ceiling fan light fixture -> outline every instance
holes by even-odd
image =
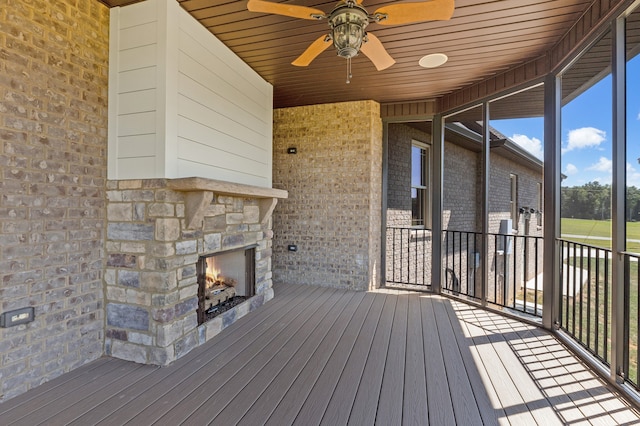
[[[438,67],[442,65],[448,61],[448,56],[444,54],[440,53],[432,54],[423,56],[419,61],[419,65],[424,68],[434,68]]]
[[[364,29],[368,24],[368,17],[366,11],[357,5],[353,4],[348,4],[343,7],[339,7],[333,12],[329,18],[329,23],[331,30],[331,38],[339,56],[346,58],[351,58],[357,55],[362,45],[365,35]]]

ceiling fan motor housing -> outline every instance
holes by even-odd
[[[334,46],[339,56],[346,58],[351,58],[357,55],[362,45],[365,34],[364,28],[368,25],[369,19],[366,10],[353,2],[348,2],[339,6],[333,10],[328,19]]]

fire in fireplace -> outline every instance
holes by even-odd
[[[198,264],[198,296],[199,300],[198,311],[198,323],[202,324],[218,315],[223,313],[254,295],[255,291],[255,246],[251,246],[240,249],[215,253],[199,257]]]

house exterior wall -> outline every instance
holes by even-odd
[[[481,155],[477,153],[445,141],[444,151],[443,184],[443,229],[449,229],[457,231],[478,231],[480,227],[481,185]]]
[[[411,213],[412,209],[411,202],[411,167],[407,160],[411,158],[412,140],[416,140],[429,145],[431,141],[431,135],[404,124],[390,123],[388,127],[387,143],[388,147],[387,176],[388,187],[387,204],[387,226],[398,226],[402,227],[411,226]]]
[[[32,1],[6,0],[0,10],[0,183],[2,191],[0,210],[0,313],[31,306],[35,308],[35,320],[27,324],[0,329],[0,401],[5,400],[103,355],[104,325],[102,277],[103,273],[107,131],[107,93],[109,10],[97,1],[74,0]]]
[[[519,165],[513,161],[498,155],[492,155],[491,160],[489,198],[489,233],[498,233],[500,228],[500,221],[511,218],[510,209],[510,173],[518,176],[517,206],[538,209],[538,191],[537,184],[542,182],[542,174]],[[542,236],[542,228],[537,226],[537,218],[535,214],[531,217],[527,235]],[[519,215],[513,226],[518,235],[525,235],[525,215]]]
[[[273,87],[263,79],[187,12],[174,0],[147,0],[139,3],[111,9],[109,179],[200,177],[271,188],[272,172],[272,135]]]
[[[445,141],[443,164],[443,230],[460,232],[446,234],[444,242],[443,260],[444,280],[458,280],[462,291],[474,294],[480,294],[473,277],[481,271],[474,259],[467,256],[481,251],[481,239],[469,233],[479,232],[481,228],[481,154]],[[411,169],[410,165],[412,140],[427,142],[431,140],[431,135],[404,124],[393,123],[388,125],[388,171],[387,228],[411,228]],[[538,183],[542,183],[542,173],[523,166],[492,151],[490,155],[489,233],[499,234],[501,220],[510,218],[510,173],[518,175],[518,207],[538,208]],[[431,285],[431,240],[429,231],[407,230],[403,231],[387,229],[386,268],[386,281]],[[527,279],[531,279],[536,271],[541,272],[542,245],[538,247],[538,256],[533,256],[534,251],[533,242],[528,240],[530,255],[527,259]],[[515,272],[521,271],[516,278],[518,286],[524,283],[524,257],[516,256],[514,273],[514,257],[508,259],[507,274],[513,279]],[[495,240],[489,238],[489,256],[490,274],[501,274],[503,258],[495,256]],[[528,235],[542,237],[542,227],[537,225],[537,217],[534,213],[529,220]],[[518,235],[525,235],[525,215],[519,215],[517,225]],[[522,247],[525,239],[518,239],[516,245]],[[495,297],[495,291],[489,290],[489,297]]]
[[[377,286],[379,279],[381,208],[382,130],[378,104],[371,101],[354,102],[279,109],[274,111],[274,186],[288,190],[289,198],[278,203],[274,213],[273,270],[274,282],[319,285],[364,290]],[[297,154],[287,154],[289,147],[297,148]],[[297,251],[288,251],[288,245],[297,245]]]

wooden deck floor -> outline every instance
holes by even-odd
[[[212,340],[168,367],[145,366],[109,358],[98,360],[0,405],[0,425],[93,425],[152,424],[275,425],[389,425],[600,424],[605,425],[640,424],[638,414],[604,384],[555,339],[543,330],[441,297],[421,294],[367,293],[312,287],[279,285],[274,300],[234,324]]]

